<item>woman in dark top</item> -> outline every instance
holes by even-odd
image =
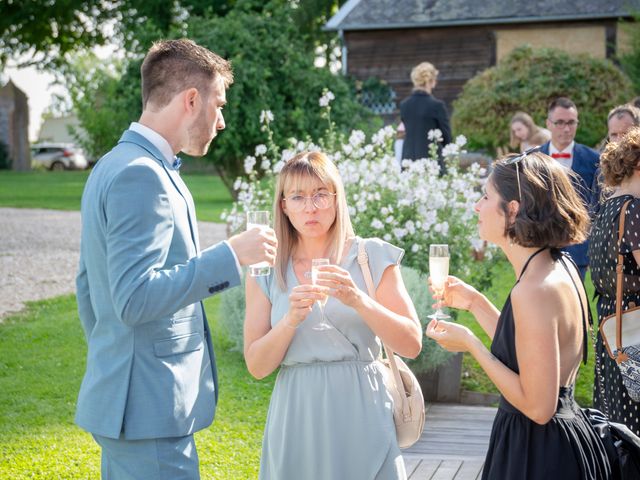
[[[518,277],[501,312],[483,295],[457,278],[449,276],[440,305],[469,310],[492,340],[490,352],[468,328],[458,324],[434,320],[428,325],[426,334],[448,350],[470,352],[502,393],[483,470],[483,479],[598,480],[611,478],[611,469],[601,441],[574,400],[573,389],[581,360],[586,357],[587,340],[586,297],[576,266],[558,250],[569,243],[584,241],[589,223],[588,215],[567,174],[559,164],[540,152],[509,156],[497,162],[486,186],[485,194],[476,206],[480,237],[501,247]]]
[[[622,207],[627,200],[631,200],[626,211],[625,231],[623,236],[621,249],[624,256],[624,280],[622,306],[623,310],[629,309],[631,302],[640,307],[640,169],[640,128],[635,127],[616,143],[609,143],[600,158],[600,164],[605,185],[609,189],[607,199],[601,204],[590,234],[589,256],[592,280],[599,296],[598,303],[599,323],[605,317],[615,313],[616,293],[616,283],[617,247],[619,220]],[[640,435],[640,403],[634,401],[628,396],[616,363],[608,355],[598,331],[597,351],[600,368],[600,376],[596,365],[596,380],[594,384],[594,406],[607,413],[611,420],[627,425],[635,434]],[[604,392],[604,402],[599,387],[599,382]]]
[[[429,157],[429,146],[432,142],[428,136],[429,131],[439,129],[442,135],[442,145],[447,145],[452,141],[448,115],[444,103],[431,95],[432,89],[436,86],[438,72],[430,62],[423,62],[412,69],[411,76],[414,87],[412,94],[401,103],[400,109],[402,122],[405,128],[405,136],[402,153],[402,159],[416,160]]]

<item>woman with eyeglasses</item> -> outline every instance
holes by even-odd
[[[616,313],[617,260],[618,252],[624,256],[623,272],[624,278],[621,307],[623,311],[640,304],[640,127],[634,127],[617,141],[608,144],[600,158],[600,164],[605,187],[606,198],[600,206],[591,231],[589,250],[589,256],[592,270],[591,277],[598,296],[599,323],[607,316]],[[598,354],[594,386],[594,406],[606,413],[612,421],[622,423],[629,427],[636,435],[640,435],[640,403],[630,398],[623,383],[620,371],[615,361],[609,357],[601,336],[598,330],[596,350]],[[623,207],[627,201],[631,201],[626,209],[625,226],[620,251],[618,251],[618,239],[620,215]]]
[[[244,330],[244,356],[250,374],[260,379],[279,369],[271,399],[263,441],[259,478],[284,480],[365,479],[403,479],[407,477],[396,437],[392,413],[392,400],[383,382],[382,372],[377,362],[381,349],[379,339],[401,356],[415,358],[421,350],[421,326],[398,269],[404,251],[376,238],[365,243],[378,301],[369,297],[357,256],[361,239],[354,235],[342,182],[336,166],[321,152],[303,152],[288,161],[279,174],[274,201],[274,226],[279,244],[275,266],[269,276],[246,278],[246,314]],[[317,284],[311,283],[312,259],[329,259],[330,265],[319,268]]]
[[[584,240],[589,223],[588,214],[563,167],[546,155],[535,151],[497,161],[487,182],[484,194],[476,206],[480,237],[499,246],[513,267],[517,280],[500,312],[481,292],[452,276],[448,277],[443,296],[436,304],[470,311],[493,342],[489,351],[467,327],[446,321],[431,321],[425,333],[449,351],[468,352],[475,358],[500,391],[501,398],[493,426],[482,478],[499,480],[610,479],[611,469],[602,443],[574,400],[573,390],[580,363],[587,356],[587,297],[576,266],[558,250],[568,244]]]

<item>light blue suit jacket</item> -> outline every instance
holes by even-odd
[[[215,361],[208,324],[200,300],[240,283],[240,273],[229,245],[225,241],[200,252],[193,199],[181,178],[153,144],[137,133],[127,129],[116,147],[97,163],[87,181],[82,198],[82,229],[79,271],[76,281],[79,314],[88,344],[86,372],[79,393],[76,416],[76,423],[89,432],[111,438],[142,439],[184,436],[209,426],[213,420],[218,393]]]

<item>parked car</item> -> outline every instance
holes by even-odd
[[[32,166],[41,166],[50,170],[85,169],[89,166],[84,154],[80,148],[72,144],[64,143],[38,143],[31,146]]]

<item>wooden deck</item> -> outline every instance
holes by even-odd
[[[432,404],[427,406],[425,429],[420,440],[410,448],[403,451],[408,479],[413,480],[475,480],[480,478],[483,464],[488,445],[491,428],[497,408],[454,404]]]

